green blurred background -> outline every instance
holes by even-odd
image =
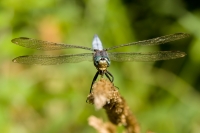
[[[93,128],[89,126],[87,120],[90,115],[94,115],[107,120],[104,110],[96,111],[92,105],[86,103],[85,101],[90,89],[90,85],[96,70],[92,62],[84,62],[73,64],[66,64],[54,66],[49,66],[23,65],[10,62],[13,58],[21,55],[38,54],[62,54],[88,52],[84,50],[73,49],[47,52],[28,49],[21,47],[11,43],[11,38],[22,37],[20,36],[77,45],[81,45],[90,47],[94,34],[98,34],[105,47],[108,47],[170,34],[178,32],[183,32],[191,34],[191,37],[159,46],[134,46],[117,49],[114,51],[131,52],[141,52],[165,50],[177,50],[186,52],[187,56],[184,58],[166,61],[140,63],[136,62],[131,63],[113,62],[108,70],[114,75],[115,79],[114,84],[118,86],[121,94],[126,100],[141,126],[141,129],[143,133],[149,130],[159,133],[200,133],[200,72],[199,68],[200,62],[200,3],[195,0],[153,0],[149,1],[139,0],[132,1],[128,0],[66,0],[1,0],[0,3],[0,114],[0,133],[92,133],[96,132]]]

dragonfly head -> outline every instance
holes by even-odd
[[[107,58],[101,58],[97,59],[94,63],[94,64],[97,69],[97,70],[102,71],[106,71],[107,69],[108,66],[109,68],[110,63]]]
[[[106,51],[96,51],[94,54],[93,60],[94,62],[94,66],[98,69],[96,70],[102,71],[102,72],[107,70],[107,67],[111,66],[110,65],[110,60],[109,59]]]

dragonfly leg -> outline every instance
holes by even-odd
[[[105,73],[106,77],[110,80],[111,83],[112,81],[108,73]]]
[[[97,78],[99,74],[99,71],[97,71],[94,77],[91,85],[90,92],[91,94],[92,88],[92,87]]]
[[[112,80],[109,78],[108,78],[112,83],[114,80],[114,78],[112,74],[108,71],[104,74],[108,77],[110,77],[107,75],[111,75],[109,76],[113,79]]]
[[[105,74],[109,80],[112,82],[114,81],[114,78],[113,75],[109,72],[108,71]],[[112,80],[110,79],[109,75],[112,77]],[[119,89],[117,86],[114,86]],[[109,75],[108,74],[109,74]]]

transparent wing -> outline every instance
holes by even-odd
[[[121,62],[129,62],[133,61],[142,62],[153,61],[166,60],[180,58],[185,56],[186,54],[184,52],[176,51],[157,51],[157,52],[141,53],[123,53],[115,52],[117,53],[112,52],[114,53],[108,53],[108,55],[110,59],[111,60]]]
[[[83,54],[78,54],[62,55],[55,56],[45,55],[32,55],[20,56],[14,59],[13,58],[13,62],[18,63],[27,64],[31,64],[48,65],[56,65],[64,63],[77,63],[83,61],[92,61],[93,53],[81,53]]]
[[[155,38],[147,40],[140,41],[136,42],[132,42],[127,44],[124,44],[116,46],[106,49],[106,50],[110,50],[126,46],[135,45],[157,45],[162,44],[173,41],[188,37],[189,36],[190,36],[189,34],[185,33],[176,33],[174,34],[168,35]]]
[[[28,48],[40,50],[57,50],[61,49],[76,48],[84,49],[93,51],[93,49],[91,48],[86,47],[82,46],[73,45],[58,43],[51,42],[45,41],[34,39],[29,38],[25,37],[19,37],[21,38],[17,38],[10,40],[14,43],[21,46]]]

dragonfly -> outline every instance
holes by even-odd
[[[186,33],[174,33],[176,34],[172,34],[159,37],[151,39],[123,44],[104,49],[101,41],[97,35],[94,35],[94,37],[92,43],[92,48],[87,47],[83,46],[73,45],[68,44],[51,42],[24,37],[18,37],[20,38],[11,39],[12,43],[28,48],[40,50],[51,50],[68,49],[73,48],[80,49],[84,49],[93,52],[87,53],[74,54],[56,55],[30,55],[20,56],[13,59],[13,62],[18,63],[26,64],[49,65],[55,65],[65,63],[76,63],[84,61],[93,61],[94,66],[96,67],[97,71],[92,81],[92,83],[90,88],[90,92],[91,94],[92,87],[99,75],[102,77],[105,75],[112,83],[114,81],[114,77],[107,69],[110,65],[111,64],[111,60],[113,61],[124,62],[130,62],[134,61],[139,62],[145,62],[152,61],[167,60],[179,58],[183,57],[187,54],[185,52],[177,51],[159,51],[143,53],[139,52],[106,52],[108,51],[119,48],[123,47],[136,45],[147,46],[158,45],[177,40],[188,37],[190,35]]]

